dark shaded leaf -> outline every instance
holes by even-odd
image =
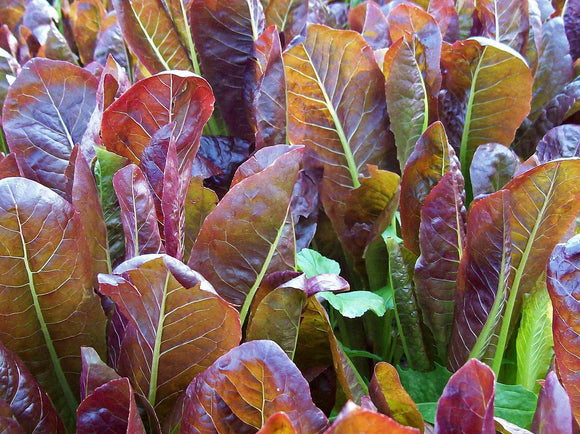
[[[369,387],[369,392],[371,397],[378,407],[380,402],[384,405],[378,409],[383,413],[391,417],[402,425],[416,427],[423,433],[425,425],[422,417],[417,408],[417,406],[402,386],[396,369],[392,365],[382,362],[376,365],[374,371]]]
[[[360,185],[359,174],[366,171],[367,164],[374,164],[382,168],[388,151],[392,149],[392,138],[389,131],[382,75],[374,59],[372,51],[360,34],[335,30],[319,25],[309,25],[305,40],[284,53],[288,90],[288,137],[291,144],[305,144],[308,157],[307,167],[320,167],[324,168],[320,191],[321,201],[338,235],[343,238],[347,229],[344,221],[346,200],[352,190]]]
[[[80,218],[71,205],[51,190],[27,179],[19,178],[7,178],[0,181],[0,237],[3,241],[0,251],[0,286],[2,297],[0,304],[0,338],[7,347],[21,357],[38,381],[46,390],[68,426],[74,423],[74,413],[77,407],[78,381],[81,368],[79,349],[81,345],[92,346],[104,354],[105,318],[98,297],[93,293],[91,262],[90,256],[84,254],[89,249]]]
[[[401,218],[401,231],[405,246],[416,255],[420,255],[419,238],[419,232],[423,202],[432,189],[449,170],[457,171],[459,165],[453,149],[449,146],[445,130],[440,122],[435,122],[426,130],[417,143],[413,152],[409,158],[401,182],[401,193],[399,205]]]
[[[242,323],[246,318],[250,304],[262,280],[267,273],[294,268],[294,244],[285,228],[288,216],[291,196],[302,156],[302,148],[281,155],[271,166],[257,174],[245,179],[234,186],[206,218],[193,247],[188,265],[192,268],[201,272],[212,284],[218,293],[228,301],[241,307]]]
[[[125,258],[129,259],[144,254],[165,252],[159,232],[154,202],[147,181],[138,166],[132,164],[117,171],[113,178],[113,183],[121,211],[121,219],[125,236]]]
[[[511,150],[503,145],[496,143],[489,143],[480,146],[476,149],[470,171],[474,197],[484,194],[491,194],[499,190],[513,178],[520,163],[518,156]]]
[[[387,416],[370,410],[359,407],[349,400],[343,408],[333,423],[324,434],[337,434],[342,433],[346,434],[365,433],[376,433],[385,432],[396,434],[405,434],[420,433],[418,429],[404,426]]]
[[[270,341],[252,341],[235,348],[219,359],[208,369],[193,380],[187,389],[187,402],[182,423],[181,432],[185,434],[195,432],[216,431],[254,432],[262,427],[269,417],[283,410],[299,432],[321,432],[328,423],[323,413],[313,404],[307,383],[296,367],[276,344]],[[233,390],[231,384],[236,386]]]
[[[494,375],[491,369],[476,359],[472,359],[468,362],[451,377],[438,403],[435,426],[435,433],[450,433],[473,432],[495,434],[494,412],[495,382]]]
[[[561,17],[555,17],[544,24],[542,28],[542,41],[539,48],[538,59],[539,65],[534,77],[533,88],[533,94],[531,104],[531,110],[528,118],[533,122],[541,112],[542,108],[553,98],[562,92],[564,88],[574,77],[570,48],[564,32],[564,23]],[[555,75],[554,71],[559,71]]]
[[[114,369],[106,365],[101,359],[97,352],[92,347],[81,347],[80,350],[82,362],[82,369],[80,379],[80,394],[81,400],[85,399],[95,391],[99,387],[112,380],[119,379],[120,377],[115,371]]]
[[[132,388],[127,378],[118,378],[110,381],[99,387],[81,403],[77,411],[77,432],[107,432],[144,434],[145,430],[142,422],[140,418]]]
[[[580,307],[578,289],[578,282],[580,278],[580,236],[576,235],[565,244],[560,244],[555,247],[549,262],[547,272],[547,283],[554,311],[553,321],[554,348],[556,355],[556,364],[561,379],[570,399],[572,410],[577,423],[580,423],[580,375],[578,349],[578,338],[580,334],[580,316],[578,312]]]
[[[540,163],[545,163],[549,161],[561,158],[580,157],[580,126],[576,125],[566,124],[554,128],[547,132],[545,136],[539,142],[535,153]]]
[[[256,93],[253,105],[255,113],[256,132],[255,137],[257,149],[268,146],[286,143],[286,82],[282,57],[282,50],[279,37],[275,27],[268,27],[255,42],[255,49],[259,67],[257,69],[256,76],[258,77]],[[273,7],[276,1],[271,1],[269,6]],[[297,5],[301,0],[294,0]]]
[[[10,424],[4,427],[6,433],[17,432],[41,432],[64,433],[65,429],[63,424],[49,397],[19,357],[10,351],[0,342],[0,397],[10,414],[5,417],[14,417],[13,422],[20,426],[22,431],[11,431]]]
[[[430,0],[429,2],[428,11],[435,19],[440,27],[441,33],[445,42],[452,43],[459,39],[459,15],[456,8],[454,0]],[[463,2],[464,4],[469,2]]]
[[[546,377],[544,384],[539,393],[538,402],[532,425],[532,432],[540,434],[554,434],[568,432],[573,432],[573,427],[572,410],[570,404],[570,399],[564,388],[560,383],[556,374],[554,371],[550,371]]]
[[[379,6],[375,1],[365,1],[355,7],[350,9],[348,15],[349,28],[362,34],[366,41],[373,50],[388,48],[391,44],[388,23]]]
[[[418,303],[421,308],[423,321],[430,328],[435,340],[440,360],[445,361],[452,327],[457,275],[460,261],[464,249],[466,212],[464,205],[464,195],[463,180],[459,171],[448,171],[426,197],[421,210],[420,243],[421,254],[417,260],[414,273],[415,291]]]
[[[254,44],[264,29],[265,19],[262,6],[258,0],[234,0],[226,2],[218,2],[211,0],[191,0],[189,18],[196,48],[200,58],[204,75],[211,84],[219,111],[227,126],[230,135],[253,141],[254,137],[254,129],[251,123],[250,115],[251,109],[244,97],[249,62],[255,54]]]
[[[396,312],[397,325],[405,354],[409,365],[413,369],[428,370],[432,367],[428,356],[422,330],[420,312],[415,294],[413,280],[414,269],[417,257],[416,255],[404,247],[395,239],[391,237],[385,239],[389,257],[389,275],[390,283],[393,289],[394,305]]]
[[[80,143],[96,103],[97,81],[90,72],[66,62],[35,58],[26,64],[9,90],[3,108],[3,125],[9,149],[26,162],[41,183],[64,196],[66,181],[64,174],[74,145]]]
[[[168,416],[178,396],[195,376],[206,369],[219,357],[238,344],[241,338],[240,322],[237,312],[217,295],[203,277],[175,259],[165,255],[144,255],[125,262],[114,270],[115,275],[99,275],[100,292],[112,299],[128,323],[122,342],[118,365],[119,373],[128,377],[136,391],[145,397],[154,408],[161,421]]]
[[[153,74],[166,70],[192,70],[192,65],[166,8],[162,0],[112,0],[124,38],[141,63]]]
[[[152,136],[164,126],[175,121],[175,137],[180,171],[192,163],[198,149],[203,127],[211,115],[214,100],[211,89],[205,80],[188,71],[172,71],[158,74],[140,81],[134,85],[104,111],[101,131],[103,143],[108,150],[128,158],[138,165],[144,149],[149,143]]]

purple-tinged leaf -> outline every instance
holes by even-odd
[[[175,141],[172,133],[169,143],[164,171],[163,182],[163,193],[161,201],[161,206],[163,214],[163,224],[166,253],[180,260],[183,260],[184,250],[185,212],[185,202],[190,179],[191,168],[194,160],[190,159],[187,165],[180,176],[178,159]]]
[[[580,358],[578,350],[580,333],[580,296],[579,292],[580,270],[580,236],[576,235],[565,244],[558,244],[553,252],[548,265],[547,274],[548,289],[553,307],[553,324],[554,348],[556,356],[556,365],[564,387],[569,396],[572,409],[576,422],[580,424]]]
[[[192,65],[167,10],[162,0],[113,0],[112,3],[117,13],[118,19],[125,40],[142,64],[153,74],[166,70],[192,70]]]
[[[214,292],[212,286],[198,273],[193,271],[179,261],[166,255],[145,255],[126,261],[114,270],[114,275],[99,275],[100,292],[112,298],[120,312],[128,321],[122,342],[117,369],[121,375],[127,376],[138,393],[146,397],[155,410],[161,421],[168,416],[178,396],[195,376],[206,369],[219,357],[238,344],[241,338],[241,329],[238,313]]]
[[[304,291],[289,287],[276,289],[265,296],[257,307],[251,314],[246,333],[246,341],[265,339],[271,340],[277,343],[284,351],[290,359],[294,358],[301,316],[303,308],[306,302],[306,295]]]
[[[320,188],[321,202],[338,235],[343,238],[347,229],[344,221],[346,201],[352,190],[360,185],[359,177],[361,173],[366,174],[366,168],[368,164],[384,167],[387,154],[392,150],[392,136],[388,129],[389,125],[384,94],[384,79],[376,63],[372,51],[360,34],[350,31],[341,31],[318,25],[309,25],[305,39],[285,52],[284,57],[288,88],[288,137],[291,144],[305,144],[307,158],[306,168],[323,168],[323,177]]]
[[[11,31],[15,31],[18,25],[20,24],[25,11],[25,0],[8,0],[1,3],[0,6],[0,23],[8,26]]]
[[[65,173],[69,179],[69,184],[67,187],[67,193],[73,206],[79,213],[86,235],[89,246],[95,285],[96,289],[97,284],[96,275],[99,273],[106,273],[111,271],[111,268],[108,249],[107,230],[99,197],[99,193],[92,173],[83,154],[78,145],[74,146],[69,165]]]
[[[65,428],[58,414],[48,396],[21,359],[9,350],[0,342],[0,398],[11,414],[6,417],[14,417],[16,423],[22,428],[22,432],[41,432],[64,433]],[[14,432],[5,427],[7,433]]]
[[[260,34],[264,31],[265,19],[262,6],[258,0],[231,0],[226,2],[210,0],[192,0],[189,13],[189,18],[197,52],[201,61],[203,73],[210,83],[214,93],[217,105],[231,135],[250,141],[254,141],[254,129],[250,117],[251,109],[244,97],[247,76],[254,77],[247,70],[250,61],[255,54],[254,44]]]
[[[358,433],[381,433],[404,434],[417,434],[421,432],[419,429],[404,426],[388,416],[358,406],[349,400],[338,415],[333,423],[325,432],[325,434]]]
[[[46,0],[26,0],[26,7],[23,18],[22,23],[25,27],[31,31],[41,46],[45,43],[51,26],[55,22],[59,22],[59,15],[57,10]]]
[[[496,328],[500,321],[508,295],[511,255],[510,192],[505,190],[501,190],[496,193],[474,202],[471,208],[467,222],[467,239],[457,278],[457,290],[453,328],[448,353],[448,365],[451,370],[457,370],[471,357],[482,358],[489,345],[495,345],[497,340]]]
[[[373,1],[366,1],[349,10],[348,16],[349,28],[362,34],[364,38],[373,50],[388,48],[391,44],[388,22],[377,3]]]
[[[251,143],[242,139],[235,137],[211,136],[202,136],[200,143],[200,147],[197,155],[198,159],[202,158],[221,170],[221,174],[213,176],[206,181],[206,186],[212,189],[221,197],[227,192],[235,172],[239,165],[248,158],[252,145]],[[198,176],[195,172],[193,175]]]
[[[580,157],[580,125],[565,124],[551,129],[540,141],[537,146],[536,155],[540,163],[545,163],[549,161],[561,158]]]
[[[282,57],[282,47],[275,27],[268,27],[255,42],[255,50],[259,66],[256,73],[258,79],[256,93],[253,104],[255,115],[256,130],[255,137],[257,149],[268,146],[286,143],[286,82]],[[270,5],[274,4],[273,0]]]
[[[20,66],[15,58],[7,51],[1,48],[0,49],[0,107],[2,106],[8,91],[8,89],[20,70]]]
[[[478,35],[493,39],[509,46],[521,54],[528,40],[529,22],[528,1],[496,0],[477,0],[475,12],[476,11],[481,28],[481,30]]]
[[[578,25],[580,22],[580,3],[576,0],[569,0],[565,2],[565,11],[563,15],[566,35],[569,41],[572,57],[574,61],[580,57],[580,35],[578,31]]]
[[[503,145],[496,143],[489,143],[480,146],[476,149],[470,171],[474,197],[485,194],[492,194],[499,190],[513,178],[520,163],[518,156],[511,150]]]
[[[145,430],[135,400],[133,390],[127,378],[118,378],[110,381],[99,387],[82,402],[77,410],[77,432],[88,432],[145,434]]]
[[[309,0],[270,0],[265,7],[266,26],[276,25],[279,31],[283,33],[284,37],[284,46],[287,46],[296,36],[300,35],[306,26],[309,4]]]
[[[564,388],[560,383],[556,374],[554,371],[550,371],[546,377],[543,387],[540,389],[537,407],[532,424],[532,432],[539,434],[548,434],[569,433],[573,432],[573,423],[572,409],[570,403],[570,399]]]
[[[454,0],[429,0],[428,12],[434,17],[438,24],[444,41],[450,43],[456,42],[459,38],[459,17]]]
[[[8,92],[3,109],[3,125],[9,149],[28,164],[42,184],[56,191],[61,195],[65,194],[66,179],[64,174],[74,145],[80,143],[95,106],[97,81],[90,72],[66,62],[38,58],[30,61],[25,65]]]
[[[101,359],[97,352],[92,347],[81,347],[80,349],[82,362],[82,369],[80,379],[80,394],[81,400],[85,399],[95,391],[99,387],[112,380],[121,378],[114,369],[106,365]]]
[[[294,268],[294,240],[288,238],[287,223],[292,192],[297,176],[302,156],[302,149],[296,149],[281,156],[270,166],[257,174],[245,179],[234,186],[207,217],[193,247],[188,265],[202,273],[212,284],[218,293],[228,301],[240,307],[242,323],[246,318],[250,304],[264,276],[272,271],[280,271]]]
[[[54,60],[61,60],[75,65],[78,64],[78,56],[73,53],[67,41],[54,22],[51,22],[47,35],[45,43],[40,47],[36,55],[42,57]]]
[[[83,345],[95,347],[97,351],[104,353],[105,316],[98,297],[93,290],[93,279],[89,249],[80,217],[71,205],[51,190],[25,178],[7,178],[0,181],[0,288],[0,338],[6,346],[20,356],[47,392],[67,425],[74,423],[74,412],[77,406],[78,380],[81,369],[79,347]]]
[[[107,15],[107,19],[114,19],[114,22],[105,29],[100,35],[96,42],[96,45],[94,53],[94,60],[105,66],[109,56],[113,57],[118,64],[127,71],[131,69],[133,60],[126,47],[124,38],[120,26],[116,19],[116,11],[112,11]]]
[[[321,432],[326,428],[328,421],[322,412],[313,404],[307,382],[295,366],[277,344],[264,340],[245,343],[229,351],[204,372],[196,377],[187,388],[187,402],[181,427],[182,434],[211,431],[228,432],[233,431],[239,433],[254,432],[262,427],[269,417],[283,410],[299,432]]]
[[[464,205],[464,189],[462,177],[460,171],[448,171],[426,197],[421,210],[420,241],[421,254],[416,262],[414,276],[416,297],[422,312],[423,321],[429,328],[434,336],[440,360],[445,361],[452,327],[457,275],[465,241],[465,227],[466,213]]]
[[[121,211],[121,219],[125,236],[125,258],[129,259],[144,254],[165,252],[161,239],[154,202],[147,181],[138,166],[132,164],[117,171],[113,178],[113,183]]]
[[[279,145],[274,145],[257,151],[252,155],[238,167],[232,179],[230,188],[232,187],[244,179],[256,174],[260,172],[275,162],[276,159],[285,154],[293,150],[301,148],[301,146]]]
[[[459,40],[464,40],[470,37],[474,23],[475,0],[463,0],[456,2],[459,24]]]
[[[532,93],[531,110],[528,117],[532,122],[536,119],[546,104],[553,98],[562,92],[564,88],[574,77],[573,63],[570,54],[570,48],[564,32],[564,23],[561,17],[555,17],[544,24],[542,28],[542,41],[539,48],[538,59],[539,65],[534,77]]]
[[[456,171],[459,165],[453,149],[449,146],[445,130],[440,122],[434,122],[421,136],[407,162],[401,181],[400,211],[401,219],[401,231],[405,246],[416,255],[420,255],[419,238],[419,232],[423,202],[432,189],[437,184],[447,171],[451,170]]]
[[[104,111],[101,130],[103,143],[107,149],[132,160],[135,164],[139,163],[143,150],[149,143],[152,136],[165,125],[175,122],[175,136],[180,170],[188,166],[195,157],[204,125],[211,115],[214,100],[208,83],[202,78],[187,71],[172,71],[158,74],[140,81],[134,85]]]
[[[494,412],[495,380],[494,374],[490,368],[476,359],[472,359],[468,362],[450,378],[438,402],[435,423],[435,433],[464,433],[469,432],[487,434],[495,434]]]
[[[122,95],[130,86],[129,80],[125,71],[115,60],[112,56],[106,58],[105,67],[101,73],[99,83],[96,94],[96,106],[92,114],[86,130],[80,143],[81,149],[86,158],[89,163],[96,155],[94,146],[102,146],[102,141],[100,135],[103,111],[116,99]]]

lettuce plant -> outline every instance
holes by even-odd
[[[580,6],[577,1],[519,0],[448,1],[217,0],[13,0],[0,3],[0,384],[0,426],[7,432],[231,433],[456,432],[574,432],[580,428],[579,325],[580,250],[576,222],[580,209],[580,85],[578,70]]]

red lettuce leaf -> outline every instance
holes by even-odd
[[[82,402],[77,410],[77,432],[107,432],[144,434],[145,430],[135,401],[133,390],[127,377],[112,380],[97,388]]]
[[[556,374],[554,371],[550,371],[547,376],[539,394],[537,407],[532,424],[532,432],[540,434],[553,434],[569,432],[574,432],[573,427],[573,420],[572,409],[570,405],[570,399],[564,388],[560,383]]]
[[[391,45],[391,41],[389,33],[389,26],[387,21],[378,4],[373,1],[366,1],[361,3],[357,6],[349,10],[348,16],[349,28],[362,34],[366,41],[373,50],[377,50],[383,48],[387,48]]]
[[[580,424],[580,360],[578,346],[580,331],[580,296],[579,292],[580,266],[580,236],[575,236],[565,244],[560,244],[555,247],[549,262],[547,272],[547,283],[553,307],[553,324],[554,346],[556,357],[556,365],[564,387],[569,396],[572,409],[576,422]]]
[[[323,413],[313,404],[307,382],[296,367],[276,344],[270,341],[252,341],[235,348],[220,358],[204,372],[196,377],[187,388],[186,404],[181,429],[183,434],[210,431],[234,431],[238,433],[254,432],[262,427],[269,417],[283,410],[299,432],[321,432],[327,425],[327,420]]]
[[[428,11],[436,20],[440,28],[444,42],[453,43],[459,39],[459,15],[456,8],[454,0],[429,0]]]
[[[123,33],[124,39],[141,63],[153,74],[166,70],[192,70],[192,65],[187,53],[182,44],[173,22],[165,5],[162,0],[111,0],[117,14],[119,24]]]
[[[435,433],[468,432],[487,434],[495,434],[494,409],[495,387],[495,378],[491,368],[475,359],[468,362],[450,378],[438,402],[435,423]]]
[[[453,370],[458,370],[470,357],[482,358],[487,346],[497,341],[496,328],[500,321],[509,290],[508,281],[510,274],[511,250],[510,197],[509,191],[502,190],[477,201],[472,205],[467,222],[467,239],[457,278],[457,290],[453,328],[448,353],[448,366]]]
[[[197,52],[200,57],[203,73],[210,83],[214,93],[219,111],[227,126],[230,135],[252,141],[254,137],[254,129],[250,117],[251,109],[244,97],[247,78],[254,75],[247,72],[249,61],[255,54],[254,44],[264,29],[265,21],[263,9],[259,0],[233,0],[226,2],[217,2],[213,0],[192,0],[189,12],[189,18]]]
[[[100,353],[104,353],[105,316],[98,297],[93,290],[93,277],[88,245],[80,217],[71,205],[51,190],[35,182],[21,178],[7,178],[0,181],[0,237],[3,241],[0,248],[0,340],[22,359],[49,395],[68,426],[74,423],[74,413],[77,407],[78,381],[81,370],[79,347],[83,345],[95,347]]]
[[[493,39],[509,46],[522,54],[528,39],[528,34],[530,26],[528,7],[528,2],[518,0],[514,1],[508,0],[477,0],[475,10],[481,29],[478,35]]]
[[[269,0],[271,1],[261,3],[266,4],[265,11],[266,25],[276,25],[279,31],[283,33],[285,46],[289,44],[296,36],[300,35],[306,26],[307,16],[308,18],[309,0]]]
[[[406,434],[421,433],[419,429],[403,426],[388,416],[366,409],[357,406],[350,400],[343,408],[331,426],[325,432],[325,434],[356,433],[381,433]]]
[[[22,432],[41,432],[66,433],[65,428],[58,414],[48,396],[21,359],[9,350],[0,341],[0,398],[9,409],[10,417],[14,417],[14,421],[22,428]],[[7,433],[13,432],[9,429],[5,428]]]
[[[219,201],[217,195],[210,189],[203,187],[203,180],[199,177],[192,177],[188,187],[184,204],[185,215],[184,244],[184,261],[189,261],[191,250],[200,230],[204,220],[213,210]]]
[[[81,347],[82,369],[80,379],[80,394],[81,400],[85,399],[95,391],[99,387],[112,380],[121,378],[115,371],[114,369],[106,365],[101,359],[97,352],[92,347]]]
[[[1,158],[0,163],[0,179],[11,177],[20,177],[21,175],[19,166],[16,157],[14,153],[11,153]]]
[[[78,50],[81,62],[86,65],[92,61],[98,35],[101,29],[101,22],[105,19],[106,11],[101,0],[81,0],[73,2],[70,9],[70,17],[72,26],[72,30],[76,46]]]
[[[245,179],[234,186],[206,218],[192,250],[188,265],[202,273],[212,284],[218,293],[228,301],[241,307],[241,318],[244,323],[251,302],[264,276],[270,272],[290,269],[294,269],[294,242],[287,225],[291,196],[297,176],[302,155],[302,148],[281,155],[272,165],[257,174]]]
[[[129,259],[144,254],[166,252],[161,240],[154,202],[147,181],[138,166],[132,164],[117,171],[113,178],[113,184],[118,198],[121,211],[121,219],[125,236],[125,258]]]
[[[494,193],[502,188],[513,178],[520,163],[518,156],[511,150],[503,145],[496,143],[489,143],[480,146],[476,149],[470,171],[474,197],[484,194],[490,194]]]
[[[460,261],[464,249],[466,212],[464,205],[464,196],[463,179],[459,171],[448,171],[427,196],[421,209],[420,242],[421,254],[417,260],[414,273],[415,291],[418,303],[421,308],[423,321],[429,328],[434,336],[440,360],[445,361],[452,327],[457,275]]]
[[[66,181],[65,172],[74,144],[80,143],[96,103],[97,80],[91,73],[68,62],[36,58],[26,64],[9,90],[3,108],[3,127],[9,149],[25,161],[34,173],[39,182],[61,194],[65,195]]]
[[[437,184],[447,171],[451,170],[456,171],[459,165],[453,149],[449,146],[445,130],[440,122],[435,122],[426,130],[418,141],[413,152],[408,159],[401,181],[401,193],[399,205],[401,218],[401,231],[405,246],[416,255],[420,255],[419,238],[419,233],[421,217],[421,209],[425,199],[432,189]]]
[[[549,161],[561,158],[580,157],[580,125],[565,124],[551,129],[539,142],[535,153],[540,163],[545,163]]]
[[[255,42],[255,49],[258,65],[256,72],[257,80],[253,106],[255,113],[256,132],[255,137],[257,149],[268,146],[286,143],[286,82],[282,57],[282,49],[276,28],[271,26],[266,29]],[[268,4],[271,6],[276,2],[272,1]]]
[[[288,416],[285,412],[278,412],[269,417],[266,422],[258,432],[258,434],[296,434],[296,431],[292,422]]]
[[[106,109],[103,114],[101,134],[103,143],[108,150],[128,158],[137,165],[140,161],[143,150],[149,143],[152,136],[163,126],[175,122],[175,135],[180,171],[192,162],[198,149],[203,127],[211,115],[214,100],[210,86],[204,79],[188,71],[172,71],[162,73],[139,81]]]
[[[238,313],[228,304],[222,300],[203,277],[175,259],[165,255],[144,255],[125,262],[114,270],[115,275],[99,275],[100,292],[113,300],[122,315],[128,322],[122,341],[117,367],[120,374],[128,377],[136,391],[147,398],[162,422],[169,414],[178,396],[195,376],[204,370],[220,356],[238,344],[241,338],[241,331]]]

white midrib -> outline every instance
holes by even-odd
[[[28,278],[31,295],[36,315],[49,355],[52,364],[55,371],[58,382],[64,394],[67,404],[74,414],[78,405],[73,393],[66,379],[49,331],[43,315],[42,309],[36,291],[34,283],[34,272],[30,269],[26,242],[22,233],[22,226],[19,213],[18,206],[13,196],[13,202],[15,205],[15,213],[18,223],[19,231],[19,235],[22,243],[23,259],[24,264]]]
[[[350,174],[353,185],[356,189],[360,186],[360,182],[358,178],[358,170],[350,146],[343,129],[339,118],[325,89],[324,84],[320,77],[308,52],[304,46],[302,47],[314,74],[318,85],[324,98],[328,110],[331,115],[337,135],[339,136],[347,164],[348,170]]]
[[[159,365],[159,361],[161,350],[164,322],[166,316],[165,313],[165,308],[167,296],[167,292],[170,276],[170,272],[167,272],[165,284],[163,290],[163,295],[159,315],[152,358],[152,361],[148,400],[151,406],[155,406],[157,388]]]
[[[127,2],[132,12],[134,17],[147,41],[152,49],[159,62],[160,62],[166,71],[171,69],[163,57],[152,39],[141,21],[137,13],[133,7],[132,2],[128,1]]]

